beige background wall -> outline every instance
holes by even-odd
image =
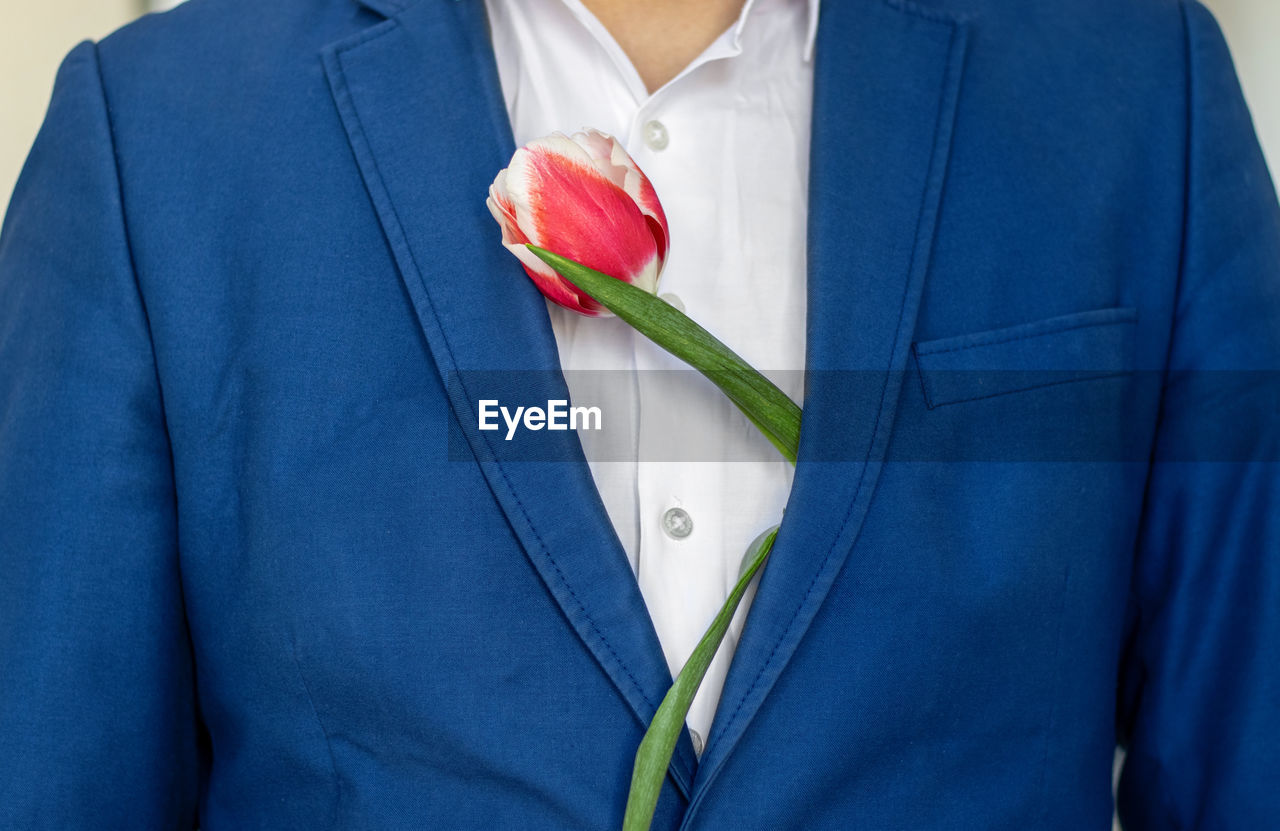
[[[1253,111],[1255,122],[1275,181],[1280,181],[1280,0],[1203,0],[1216,14],[1228,39],[1247,98]]]
[[[7,203],[22,164],[43,118],[57,68],[63,56],[79,41],[86,38],[100,38],[143,11],[144,0],[0,0],[0,215]]]
[[[7,202],[24,159],[42,119],[57,66],[66,52],[82,38],[99,38],[148,8],[172,5],[172,0],[61,0],[0,0],[0,214]],[[1218,15],[1231,45],[1273,173],[1280,169],[1280,0],[1207,0],[1207,5]]]

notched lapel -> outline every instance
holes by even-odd
[[[561,461],[505,461],[494,434],[476,431],[478,404],[467,373],[502,370],[507,390],[526,401],[568,398],[544,301],[500,242],[500,233],[484,204],[488,186],[515,150],[493,57],[483,3],[478,0],[375,0],[368,4],[394,16],[356,36],[326,48],[322,55],[333,96],[363,177],[470,450],[482,468],[493,493],[530,560],[572,626],[644,726],[648,723],[672,680],[634,576],[602,504],[574,432],[543,433],[542,451]],[[695,760],[686,738],[678,749],[671,775],[687,798]]]
[[[934,234],[962,68],[966,30],[964,22],[904,4],[879,0],[849,0],[822,4],[816,58],[809,204],[807,386],[798,466],[786,514],[733,661],[697,777],[685,826],[693,820],[709,789],[803,638],[856,540],[873,493],[890,434]]]

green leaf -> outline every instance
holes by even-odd
[[[774,526],[755,539],[749,548],[745,559],[750,561],[725,603],[695,649],[664,698],[648,728],[636,754],[631,785],[624,820],[623,831],[648,831],[674,748],[694,697],[748,586],[769,556],[779,527]]]
[[[659,346],[687,363],[715,383],[783,455],[794,464],[797,456],[802,410],[775,385],[725,345],[687,316],[664,301],[636,287],[531,244],[529,249],[566,279]]]

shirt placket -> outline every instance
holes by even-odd
[[[690,369],[646,340],[639,339],[633,344],[639,403],[638,431],[637,500],[640,533],[637,576],[673,675],[679,671],[725,599],[724,514],[723,464],[718,462],[714,431],[705,428],[718,415],[719,393]],[[680,181],[685,187],[660,188],[671,212],[679,212],[681,194],[699,186],[691,173],[699,168],[689,136],[696,128],[698,114],[687,111],[690,88],[699,81],[696,64],[637,106],[625,143],[630,153],[654,180]],[[661,298],[696,319],[713,311],[687,307],[682,292],[685,283],[703,277],[687,267],[689,262],[704,263],[704,255],[680,260],[694,242],[673,241],[673,255],[659,291]],[[717,683],[713,692],[700,692],[691,708],[689,722],[698,750],[715,708]],[[684,438],[690,429],[711,440],[700,447],[698,458],[673,458],[668,451],[673,447],[688,448]],[[700,64],[738,53],[733,43],[721,43],[706,52]],[[722,677],[728,658],[720,658],[712,673]]]
[[[637,546],[632,563],[671,672],[678,673],[722,604],[736,576],[740,550],[731,559],[725,548],[732,468],[725,457],[729,443],[714,426],[723,422],[727,403],[707,381],[645,339],[636,336],[631,345],[637,392],[636,490]],[[724,90],[711,90],[712,77],[724,80],[725,73],[709,74],[704,65],[737,57],[742,51],[742,24],[755,1],[748,3],[738,24],[723,35],[672,81],[650,95],[629,60],[595,18],[576,0],[565,0],[603,48],[635,106],[619,139],[662,194],[668,216],[702,217],[707,194],[716,192],[715,183],[708,181],[708,149],[704,133],[724,118],[732,118],[733,82]],[[739,328],[722,307],[686,308],[688,297],[703,294],[721,257],[704,249],[725,243],[700,238],[681,241],[677,227],[697,229],[697,221],[673,224],[673,246],[660,291],[662,298],[705,324]],[[725,646],[716,657],[687,719],[698,751],[712,719],[739,627],[735,625]],[[680,438],[696,425],[698,441],[692,459]]]

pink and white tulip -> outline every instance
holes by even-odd
[[[554,303],[586,315],[601,315],[603,307],[531,253],[525,246],[530,243],[655,294],[668,250],[669,235],[667,221],[652,184],[615,138],[595,130],[568,136],[558,133],[532,141],[517,151],[490,187],[487,206],[502,229],[502,244],[516,256],[541,292]]]

